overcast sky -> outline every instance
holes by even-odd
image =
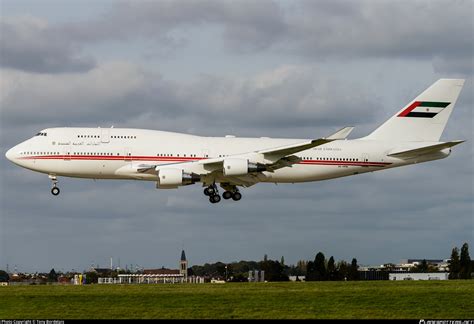
[[[474,242],[473,114],[474,26],[473,1],[462,1],[312,1],[233,1],[211,0],[182,1],[0,0],[0,91],[1,151],[0,268],[20,271],[83,270],[96,263],[103,267],[120,260],[122,266],[177,267],[181,249],[185,249],[190,265],[244,260],[279,259],[284,256],[287,264],[295,264],[299,259],[312,260],[319,251],[338,260],[350,261],[354,256],[362,265],[374,265],[408,258],[449,259],[452,247]],[[307,184],[262,184],[243,190],[243,198],[239,203],[224,201],[213,206],[203,195],[199,184],[174,190],[156,190],[153,182],[101,181],[60,178],[61,196],[51,196],[48,176],[17,167],[4,158],[5,151],[44,128],[60,126],[125,127],[167,130],[202,135],[266,136],[292,138],[318,138],[347,125],[357,126],[350,139],[366,135],[439,78],[463,78],[467,80],[441,140],[467,139],[446,159],[387,171]]]

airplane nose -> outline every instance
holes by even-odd
[[[5,157],[9,160],[13,162],[14,155],[13,150],[13,148],[10,149],[6,152]]]

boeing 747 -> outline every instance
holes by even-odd
[[[204,188],[204,193],[212,204],[221,201],[218,185],[223,189],[222,198],[237,201],[243,198],[238,187],[249,187],[258,183],[292,183],[324,180],[388,169],[445,158],[450,154],[452,147],[463,142],[459,140],[444,142],[440,139],[464,83],[462,79],[440,79],[404,107],[369,135],[358,139],[346,139],[354,127],[346,127],[328,136],[314,139],[242,138],[229,135],[222,137],[205,137],[180,133],[128,128],[86,128],[70,127],[44,129],[31,138],[17,145],[6,152],[7,159],[24,168],[47,174],[52,182],[51,193],[56,196],[61,192],[57,185],[59,176],[98,179],[148,180],[156,182],[156,188],[169,189],[200,183]]]

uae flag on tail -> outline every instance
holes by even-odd
[[[450,102],[441,102],[419,101],[415,101],[398,115],[398,117],[409,117],[428,118],[432,118],[438,114],[450,104]]]

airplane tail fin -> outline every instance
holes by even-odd
[[[438,142],[446,125],[464,83],[464,79],[440,79],[419,95],[411,102],[365,138],[366,139],[394,141],[413,141]]]

